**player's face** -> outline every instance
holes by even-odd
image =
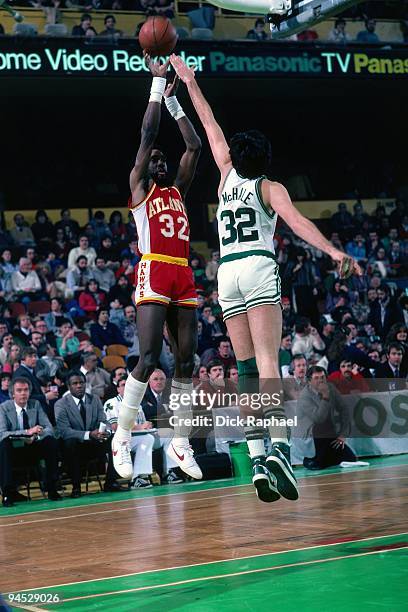
[[[166,158],[164,154],[160,150],[153,149],[150,160],[148,169],[150,177],[155,181],[157,185],[166,185],[168,180],[168,176]]]

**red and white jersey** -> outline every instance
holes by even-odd
[[[129,207],[132,211],[136,224],[138,236],[138,249],[142,255],[153,253],[173,257],[189,259],[190,228],[184,204],[180,192],[176,186],[158,187],[155,182],[143,201],[135,205],[129,200]]]

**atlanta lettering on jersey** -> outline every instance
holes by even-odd
[[[148,218],[150,219],[157,214],[163,211],[168,210],[172,210],[178,212],[182,212],[186,215],[186,211],[183,202],[179,199],[174,198],[170,197],[167,204],[162,197],[158,197],[153,199],[148,202],[149,207],[148,210]]]
[[[246,205],[252,196],[253,198],[253,192],[249,191],[243,187],[237,188],[239,187],[235,187],[229,192],[223,192],[222,195],[223,203],[225,204],[232,201],[241,201]]]

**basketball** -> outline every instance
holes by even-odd
[[[157,16],[149,17],[142,27],[139,34],[139,41],[141,48],[154,57],[158,55],[168,55],[173,51],[177,43],[178,37],[175,29],[171,22],[167,17]]]

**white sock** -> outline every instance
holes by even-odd
[[[247,440],[247,442],[250,454],[251,459],[261,456],[265,457],[265,450],[264,439],[258,439],[260,438],[256,439],[253,439]]]
[[[132,428],[135,423],[137,412],[146,391],[148,384],[137,380],[131,375],[129,375],[126,382],[123,400],[120,407],[118,421],[117,435],[120,437],[124,437],[129,438],[131,428]]]
[[[191,425],[186,425],[185,420],[192,418],[191,400],[191,396],[193,389],[193,382],[186,383],[180,382],[174,379],[173,378],[171,386],[171,402],[173,406],[174,416],[176,417],[174,425],[174,438],[188,438],[191,430]],[[187,401],[189,397],[189,403]]]

